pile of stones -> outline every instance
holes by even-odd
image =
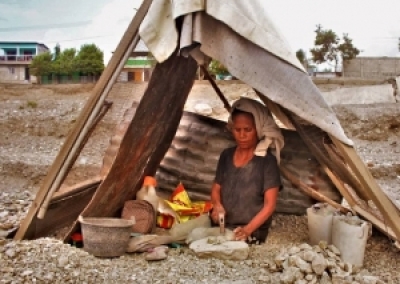
[[[20,222],[25,216],[30,206],[34,196],[28,191],[23,191],[19,192],[0,192],[0,239],[5,237],[11,229],[15,228],[19,226]]]
[[[279,254],[275,256],[274,263],[268,268],[272,272],[279,272],[280,283],[287,283],[304,284],[308,283],[333,284],[354,284],[358,283],[363,284],[377,284],[384,283],[377,277],[369,275],[369,272],[361,267],[343,262],[340,256],[340,251],[333,245],[329,245],[325,242],[320,242],[319,245],[312,246],[306,243],[301,244],[298,246],[293,246],[287,249],[282,249]]]

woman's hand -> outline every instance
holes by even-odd
[[[219,204],[214,204],[213,209],[211,213],[211,217],[214,223],[219,224],[219,214],[224,214],[225,216],[225,210],[221,203],[217,203]]]
[[[251,236],[252,232],[245,226],[246,227],[239,227],[235,228],[233,232],[235,233],[235,240],[240,241],[247,241],[250,236]]]

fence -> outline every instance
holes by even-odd
[[[370,79],[387,79],[395,77],[400,75],[400,57],[359,57],[344,63],[344,77],[354,77]]]
[[[89,75],[85,76],[77,74],[72,74],[74,75],[59,75],[41,76],[40,78],[40,82],[36,83],[43,84],[63,84],[84,83],[95,83],[100,77],[100,75]]]

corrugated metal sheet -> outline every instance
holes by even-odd
[[[211,187],[214,177],[218,159],[222,150],[234,144],[232,137],[226,129],[224,122],[185,111],[174,139],[168,151],[160,164],[156,175],[159,194],[167,198],[181,181],[193,200],[205,200],[209,199]],[[341,197],[312,154],[297,133],[293,131],[283,130],[285,141],[285,146],[281,154],[282,164],[296,174],[300,180],[332,199],[340,202]],[[282,178],[285,187],[280,193],[277,205],[277,212],[281,212],[297,214],[303,214],[307,208],[314,203],[312,199],[293,186],[288,180]],[[126,129],[135,112],[135,106],[126,111],[123,120],[117,127],[104,158],[101,174],[106,175],[110,168]]]

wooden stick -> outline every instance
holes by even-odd
[[[324,165],[322,165],[323,168],[325,172],[331,180],[343,197],[348,203],[352,208],[357,203],[348,191],[341,180],[327,167]]]
[[[341,212],[346,214],[347,213],[352,211],[342,206],[341,205],[322,194],[318,192],[301,181],[292,173],[286,168],[285,167],[281,165],[280,168],[282,174],[292,183],[305,193],[311,197],[319,201],[324,202],[329,204],[335,208],[340,210]]]
[[[211,76],[208,72],[206,67],[202,65],[200,65],[201,70],[204,72],[205,77],[211,84],[213,88],[223,103],[225,108],[229,112],[231,111],[231,107],[228,101],[225,97],[222,92],[217,85]]]
[[[120,42],[116,50],[106,68],[103,72],[99,80],[96,84],[91,96],[85,106],[75,124],[73,129],[60,150],[41,186],[34,201],[14,238],[16,240],[33,237],[34,233],[31,224],[44,200],[52,187],[54,191],[58,189],[55,182],[63,179],[62,176],[67,174],[66,170],[69,166],[71,158],[71,150],[73,153],[73,148],[78,148],[77,144],[79,144],[78,138],[84,136],[83,129],[92,123],[90,118],[94,119],[97,115],[96,110],[100,108],[113,83],[112,79],[117,70],[122,69],[125,62],[120,63],[131,53],[133,48],[137,43],[139,39],[138,34],[138,29],[146,14],[152,0],[144,0]]]
[[[361,159],[358,155],[353,147],[346,145],[330,134],[331,139],[342,154],[347,163],[353,171],[357,176],[362,186],[360,190],[364,190],[367,196],[370,196],[372,200],[383,216],[384,219],[392,229],[398,241],[400,238],[400,217],[399,210],[392,202],[382,190],[377,183]]]

